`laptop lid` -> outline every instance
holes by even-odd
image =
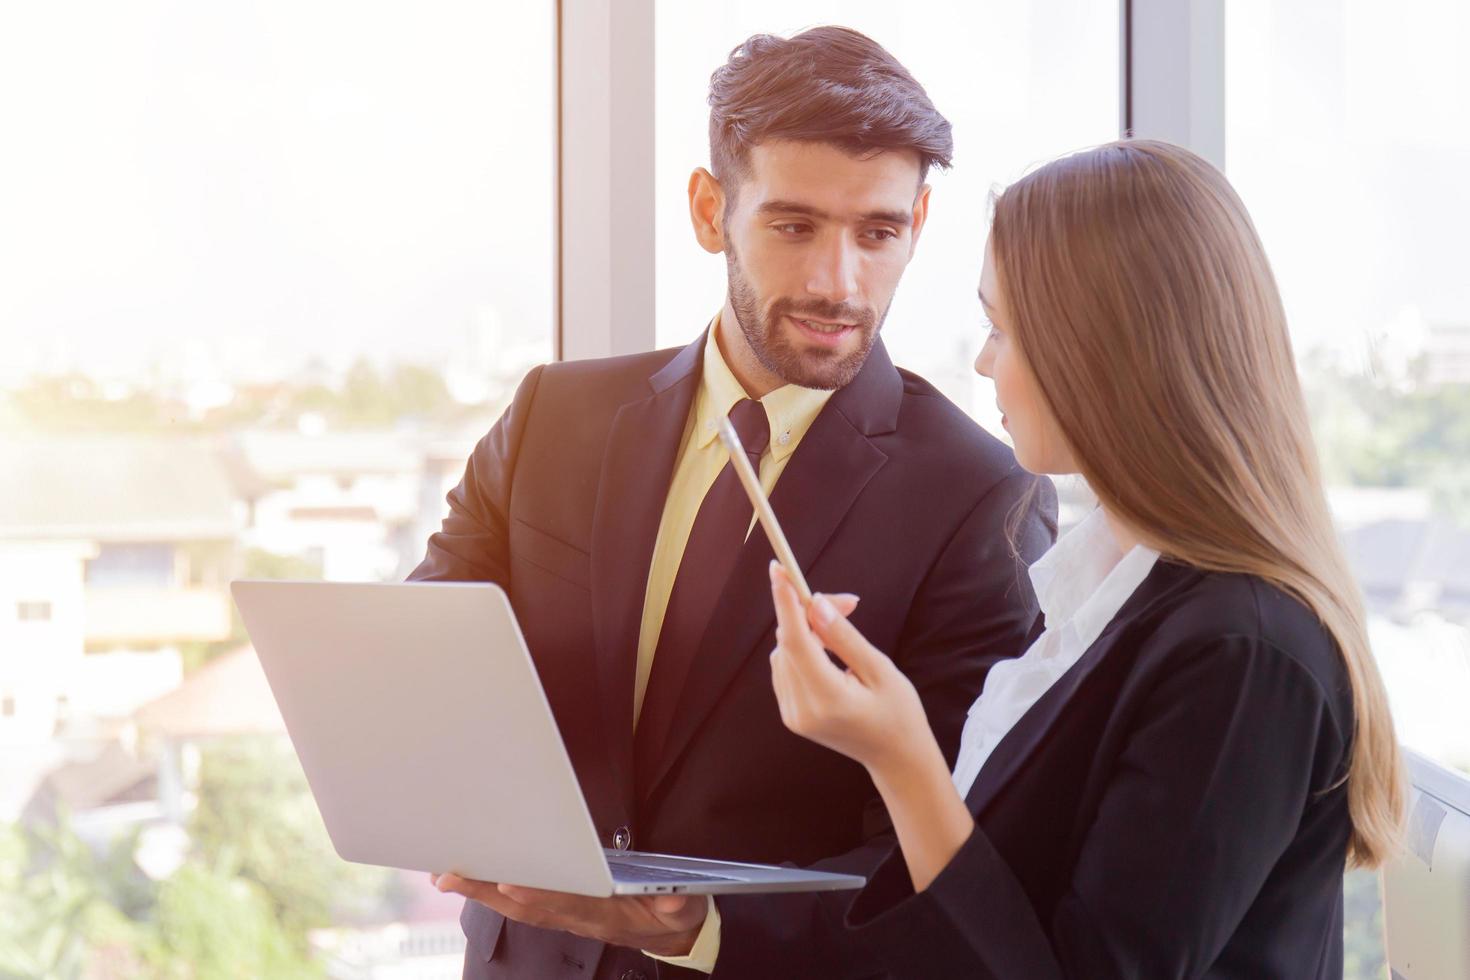
[[[559,891],[602,896],[612,894],[612,880],[594,825],[510,605],[501,589],[490,583],[353,583],[236,581],[231,589],[336,850],[347,861],[429,871],[449,871],[480,880],[523,883]]]

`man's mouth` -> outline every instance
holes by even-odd
[[[804,327],[824,333],[836,333],[853,326],[853,324],[838,322],[829,322],[807,318],[802,318],[797,321]]]
[[[805,334],[818,342],[828,344],[834,344],[840,341],[856,328],[856,324],[841,322],[825,321],[812,318],[800,318],[792,316],[787,317]]]

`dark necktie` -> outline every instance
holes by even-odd
[[[645,783],[654,777],[684,687],[709,622],[747,536],[753,510],[731,462],[727,461],[702,501],[683,552],[667,606],[636,731],[635,748],[635,771],[640,793],[650,788]],[[753,467],[759,472],[759,460],[769,442],[769,424],[761,403],[745,398],[734,406],[729,415]]]

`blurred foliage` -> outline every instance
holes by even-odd
[[[295,426],[302,415],[316,415],[334,429],[380,427],[406,420],[452,421],[476,410],[454,402],[440,373],[431,367],[397,363],[382,371],[363,358],[354,364],[336,388],[308,378],[238,387],[228,403],[195,416],[184,401],[161,390],[150,391],[137,388],[114,390],[107,384],[79,374],[35,378],[10,393],[2,417],[10,419],[10,425],[48,432],[81,432],[104,433],[175,431],[217,432],[247,427]]]
[[[279,738],[243,738],[212,742],[201,754],[197,806],[189,822],[190,848],[182,864],[162,883],[146,878],[134,860],[138,834],[123,835],[100,850],[78,837],[66,813],[58,813],[56,825],[0,825],[0,979],[101,980],[144,977],[165,980],[245,980],[249,978],[317,978],[323,969],[311,960],[307,937],[310,929],[393,913],[389,871],[344,863],[335,855],[289,743]]]
[[[1304,388],[1327,482],[1369,486],[1429,488],[1436,513],[1470,523],[1470,384],[1427,383],[1427,365],[1421,358],[1398,372],[1372,366],[1362,371],[1348,370],[1324,357],[1308,357],[1303,364]]]
[[[183,980],[232,980],[249,977],[321,977],[322,970],[307,959],[304,943],[279,921],[273,899],[257,882],[231,874],[226,861],[218,869],[199,863],[186,863],[159,887],[154,933],[141,948],[151,976]]]
[[[257,548],[251,548],[244,552],[241,573],[243,578],[281,580],[320,580],[324,576],[321,560],[291,555],[283,555]]]
[[[1344,884],[1344,980],[1386,980],[1388,973],[1384,944],[1385,926],[1382,907],[1380,874],[1376,871],[1356,870],[1346,874]]]
[[[0,977],[69,978],[83,975],[96,939],[121,940],[130,946],[142,940],[144,932],[133,925],[128,913],[146,909],[150,900],[148,882],[131,862],[132,839],[120,840],[100,856],[69,830],[65,813],[56,827],[39,826],[23,829],[14,825],[0,826]]]
[[[198,804],[187,827],[199,856],[208,859],[231,853],[238,876],[257,883],[272,899],[275,915],[289,932],[296,935],[336,922],[360,920],[382,903],[391,876],[386,870],[343,862],[335,853],[293,749],[283,737],[238,738],[212,745],[202,754],[198,778]]]

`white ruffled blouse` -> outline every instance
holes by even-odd
[[[1032,565],[1028,572],[1045,619],[1045,630],[1021,657],[1002,661],[991,668],[981,693],[969,710],[953,775],[954,785],[962,796],[967,795],[993,750],[1019,720],[1071,666],[1078,661],[1150,572],[1159,554],[1139,544],[1123,555],[1100,509],[1095,509]]]

